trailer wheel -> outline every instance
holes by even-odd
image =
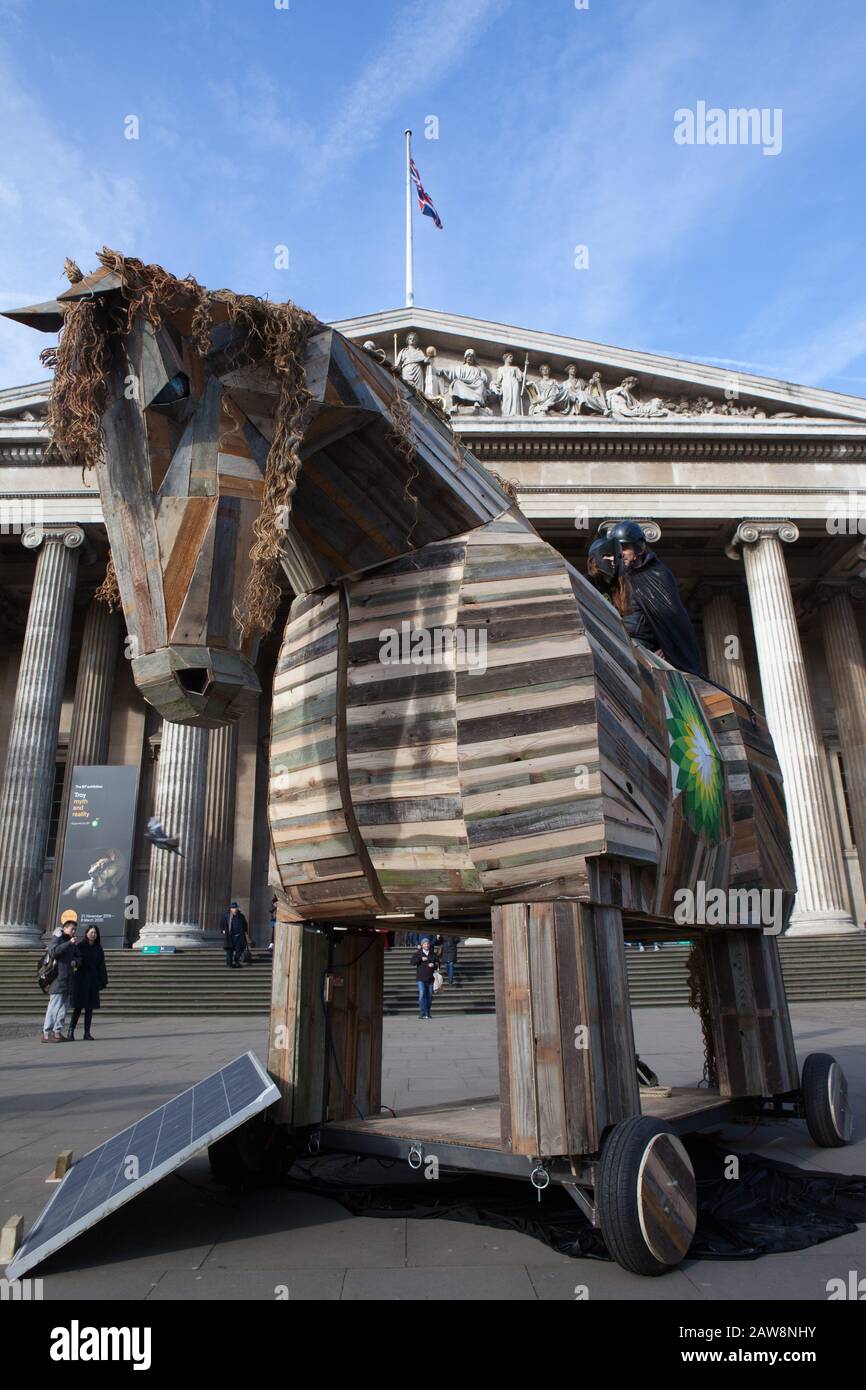
[[[830,1054],[816,1053],[806,1057],[802,1070],[801,1091],[804,1114],[809,1133],[816,1144],[822,1147],[841,1147],[848,1143],[852,1137],[853,1121],[848,1099],[847,1081],[839,1063]]]
[[[602,1236],[613,1259],[631,1273],[654,1276],[667,1272],[684,1258],[691,1243],[697,1223],[696,1185],[691,1162],[679,1138],[659,1121],[649,1116],[633,1116],[614,1126],[602,1149],[595,1198]]]

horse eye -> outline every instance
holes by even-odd
[[[152,406],[168,405],[189,396],[189,379],[185,373],[179,372],[169,380],[159,393],[151,401]]]

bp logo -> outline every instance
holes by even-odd
[[[714,844],[720,841],[727,828],[726,791],[721,757],[710,726],[692,689],[679,674],[670,672],[664,698],[668,733],[672,788],[682,794],[682,808],[686,822],[695,832]]]

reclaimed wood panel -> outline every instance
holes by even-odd
[[[493,907],[493,942],[497,989],[497,1016],[503,1149],[532,1156],[596,1153],[606,1127],[640,1111],[633,1035],[625,969],[621,914],[616,910],[565,900],[557,902],[515,903]]]
[[[725,1097],[770,1096],[795,1089],[800,1083],[787,1003],[775,938],[755,929],[729,928],[723,931],[710,931],[704,934],[703,949],[720,1094]]]
[[[279,905],[274,939],[267,1069],[281,1091],[281,1099],[275,1107],[275,1119],[293,1128],[319,1124],[323,1115],[326,1055],[324,1014],[321,999],[320,979],[328,960],[328,940],[324,934],[287,920]]]

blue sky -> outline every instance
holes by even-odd
[[[582,10],[571,0],[290,0],[286,10],[270,0],[0,0],[0,308],[48,298],[61,289],[66,254],[90,270],[103,243],[217,286],[294,299],[328,321],[403,303],[403,128],[414,127],[416,163],[445,223],[443,232],[416,215],[416,301],[419,305],[725,365],[866,396],[866,263],[863,256],[866,6],[856,0],[593,0]],[[773,157],[757,146],[678,145],[673,113],[701,101],[716,107],[782,108],[782,149]],[[0,328],[0,387],[37,379],[42,336],[6,322]],[[289,247],[289,269],[274,268],[274,247]],[[573,265],[577,245],[589,248],[589,269]],[[124,121],[139,119],[139,140],[124,139]],[[438,117],[439,139],[423,138],[429,116]]]

